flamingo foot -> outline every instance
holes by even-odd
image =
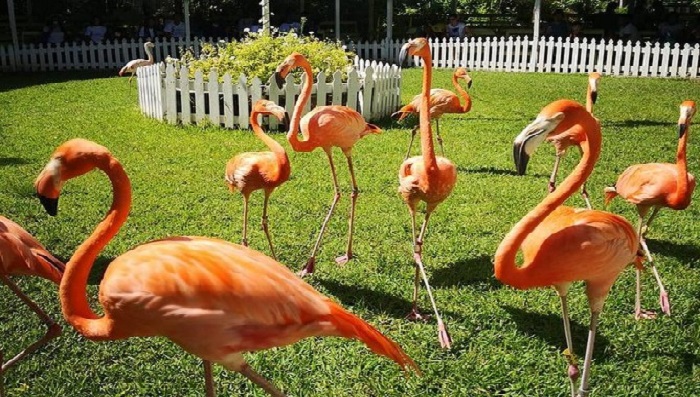
[[[669,299],[668,294],[665,290],[660,295],[660,305],[662,310],[665,314],[670,316],[671,314],[670,303]]]
[[[335,260],[338,265],[345,265],[349,260],[353,258],[352,252],[338,257]]]
[[[577,364],[570,364],[568,368],[568,375],[572,382],[576,382],[580,376],[580,372]]]
[[[651,311],[643,309],[639,309],[639,310],[635,312],[635,319],[638,320],[642,319],[651,320],[655,319],[657,315],[654,311]]]
[[[548,190],[550,194],[551,193],[555,191],[556,187],[555,183],[552,181],[550,181],[548,186]]]
[[[305,276],[313,274],[313,273],[315,269],[315,257],[310,257],[307,262],[303,269],[299,272],[297,273],[299,277],[304,278]]]
[[[438,337],[441,347],[447,349],[451,349],[452,340],[447,330],[446,326],[442,321],[440,318],[438,321]]]
[[[647,234],[648,229],[648,225],[643,225],[641,231],[641,236],[645,236],[646,232]]]
[[[243,238],[245,239],[242,239],[241,244],[242,245],[246,247],[248,247],[248,243],[247,239]]]
[[[426,322],[429,317],[429,315],[422,314],[419,310],[417,306],[414,306],[410,312],[404,318],[410,321],[421,321]]]

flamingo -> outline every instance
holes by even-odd
[[[341,265],[346,263],[353,257],[352,248],[352,241],[356,200],[359,194],[352,161],[352,148],[357,141],[367,135],[381,133],[381,129],[375,125],[367,123],[360,113],[346,106],[317,106],[302,118],[301,114],[304,107],[310,98],[312,89],[312,69],[307,59],[301,54],[295,52],[289,55],[277,68],[275,75],[277,84],[281,88],[287,75],[296,68],[300,68],[304,71],[305,79],[302,85],[301,92],[295,104],[287,137],[288,141],[296,152],[309,152],[319,147],[323,149],[328,158],[335,192],[332,204],[323,222],[316,241],[309,258],[299,275],[303,277],[313,273],[315,269],[315,258],[320,245],[323,234],[329,220],[340,197],[340,190],[332,157],[332,147],[340,147],[347,160],[352,183],[351,206],[349,217],[349,227],[346,254],[335,259],[337,263]],[[300,129],[304,140],[299,140],[298,133]]]
[[[243,194],[244,206],[243,237],[242,244],[247,247],[248,200],[252,191],[264,189],[264,199],[262,219],[262,228],[267,238],[272,256],[276,259],[276,257],[268,228],[267,210],[269,197],[275,188],[288,180],[291,172],[289,159],[283,147],[277,142],[264,133],[258,121],[258,115],[273,115],[282,121],[286,114],[283,108],[268,100],[258,100],[254,105],[250,118],[250,122],[255,135],[272,150],[265,152],[247,152],[237,155],[227,163],[225,171],[225,180],[231,191],[239,190]]]
[[[89,238],[80,245],[68,263],[60,285],[60,299],[64,317],[82,336],[95,341],[123,339],[133,337],[163,336],[204,360],[207,396],[215,396],[211,370],[211,361],[240,373],[274,396],[283,396],[280,390],[251,368],[241,353],[291,344],[303,338],[315,336],[339,336],[361,340],[376,353],[387,356],[403,367],[418,370],[417,366],[401,348],[370,325],[320,294],[281,264],[263,254],[243,246],[216,239],[200,237],[174,237],[143,244],[114,259],[105,273],[99,289],[99,298],[104,315],[100,316],[93,312],[87,300],[87,279],[96,257],[115,235],[126,220],[131,207],[131,186],[129,178],[119,162],[105,147],[84,139],[73,139],[59,146],[35,183],[40,200],[50,216],[56,215],[61,187],[67,180],[84,174],[96,168],[106,173],[112,183],[113,201],[107,214]]]
[[[399,58],[401,64],[407,55],[418,56],[423,59],[423,82],[419,113],[419,123],[421,134],[421,156],[411,157],[404,161],[399,170],[399,193],[407,205],[411,216],[412,236],[414,248],[414,260],[416,265],[414,281],[413,306],[407,318],[414,319],[423,318],[417,307],[417,298],[421,275],[436,316],[438,327],[438,336],[441,347],[450,349],[451,345],[451,339],[444,323],[441,318],[437,309],[422,261],[422,247],[429,218],[436,207],[450,195],[455,185],[457,177],[456,167],[451,161],[444,157],[437,157],[434,151],[430,121],[431,115],[429,111],[431,92],[430,88],[432,69],[432,62],[430,48],[425,38],[417,38],[408,42],[402,47]],[[416,239],[415,215],[417,204],[422,201],[426,203],[426,214],[419,234]]]
[[[430,90],[430,118],[435,119],[436,125],[437,140],[440,146],[443,157],[444,153],[443,141],[439,131],[439,118],[445,113],[466,113],[470,111],[472,106],[472,102],[471,98],[467,92],[459,83],[459,79],[465,79],[468,88],[472,87],[472,80],[464,67],[458,67],[453,74],[452,81],[453,85],[457,91],[464,100],[464,105],[461,105],[458,96],[449,90],[439,88]],[[419,113],[422,94],[418,94],[413,98],[411,102],[392,114],[392,117],[399,117],[398,121],[402,120],[410,114],[415,114]],[[409,157],[411,148],[417,131],[419,127],[417,125],[412,131],[410,143],[405,159]]]
[[[548,188],[550,193],[554,191],[556,187],[556,178],[560,162],[567,150],[571,146],[577,146],[581,152],[580,142],[583,138],[583,134],[578,127],[571,130],[548,136],[546,140],[554,145],[556,152],[555,162],[549,182]],[[515,138],[514,147],[514,157],[518,175],[524,175],[526,171],[529,158],[534,152],[539,144],[534,146],[534,140],[528,145],[522,145],[523,138],[522,134]],[[588,77],[588,84],[586,100],[586,110],[593,115],[593,105],[596,103],[599,83],[601,76],[598,72],[591,72]],[[584,182],[581,189],[581,194],[585,202],[588,209],[592,209],[585,181]]]
[[[58,337],[61,333],[61,327],[50,317],[13,282],[9,276],[37,276],[59,284],[64,270],[64,264],[47,251],[38,241],[19,225],[0,215],[0,281],[4,284],[16,295],[34,312],[47,327],[47,331],[44,336],[27,347],[14,357],[3,363],[1,351],[0,353],[0,395],[2,395],[2,375],[14,365],[52,339]]]
[[[147,59],[135,59],[128,62],[119,72],[119,76],[123,76],[124,73],[128,72],[132,73],[128,81],[130,85],[132,79],[135,74],[137,69],[142,66],[148,66],[154,64],[154,59],[153,55],[152,50],[156,45],[151,42],[145,42],[144,45],[144,49],[147,55]]]
[[[680,106],[680,116],[678,123],[679,139],[675,164],[665,163],[654,163],[633,165],[627,168],[618,178],[614,186],[605,188],[606,205],[618,195],[636,206],[639,218],[638,231],[640,238],[640,244],[643,249],[650,264],[660,290],[660,305],[664,313],[670,316],[670,304],[667,292],[657,270],[644,238],[649,226],[661,207],[666,207],[676,210],[682,210],[688,207],[696,184],[694,176],[687,171],[686,150],[690,123],[696,111],[696,105],[694,101],[684,101]],[[637,319],[644,318],[655,318],[654,313],[641,309],[641,269],[637,269],[636,276],[636,286],[635,315]],[[651,209],[651,214],[645,223],[644,219]]]
[[[521,135],[525,137],[521,145],[542,143],[548,135],[555,135],[572,128],[577,128],[583,135],[580,145],[583,155],[575,170],[562,183],[559,187],[517,223],[500,244],[495,255],[495,277],[504,283],[522,289],[550,286],[555,288],[560,298],[567,346],[571,395],[575,396],[576,381],[580,375],[574,358],[567,302],[568,289],[574,281],[585,281],[590,313],[590,328],[578,396],[583,397],[589,394],[590,367],[598,319],[609,291],[618,276],[627,265],[633,261],[640,265],[640,258],[636,255],[639,241],[633,226],[621,216],[598,210],[576,209],[560,205],[580,187],[591,173],[600,153],[602,140],[599,123],[582,105],[570,100],[558,100],[544,107],[535,120],[524,129]],[[515,263],[517,251],[521,248],[523,252],[524,264],[519,266]]]

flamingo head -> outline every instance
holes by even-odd
[[[427,39],[422,37],[410,40],[405,44],[401,48],[399,56],[399,64],[402,65],[408,56],[413,56],[426,57],[430,56],[430,47]]]
[[[565,119],[565,113],[561,111],[556,111],[556,108],[551,109],[551,105],[544,108],[533,122],[526,126],[520,134],[515,138],[513,146],[513,155],[516,168],[519,175],[524,175],[526,171],[529,159],[539,145],[543,143],[548,135],[554,131],[561,130],[562,121]]]
[[[683,137],[687,131],[691,121],[696,111],[696,105],[694,101],[686,100],[680,106],[680,117],[678,123],[679,139]]]
[[[472,83],[472,79],[468,74],[466,68],[460,67],[456,69],[454,73],[454,77],[458,79],[464,79],[467,83],[467,87],[471,89]]]
[[[591,99],[593,104],[595,104],[597,99],[598,87],[599,82],[601,78],[601,74],[597,72],[593,72],[589,73],[589,78],[588,82],[589,86],[589,89],[591,93]]]
[[[310,66],[306,58],[301,54],[297,52],[293,52],[293,53],[286,57],[283,62],[278,65],[275,72],[275,79],[277,86],[281,89],[284,85],[286,76],[294,69],[297,67]]]
[[[256,102],[253,109],[253,112],[266,115],[271,115],[275,116],[279,120],[286,120],[288,119],[286,110],[282,107],[271,101],[262,99]]]
[[[94,169],[97,165],[109,162],[110,154],[106,148],[91,141],[83,139],[72,139],[62,144],[55,150],[50,159],[35,181],[35,187],[40,201],[49,215],[53,216],[57,215],[58,201],[63,184],[70,179],[84,174]]]
[[[144,47],[148,49],[152,49],[155,48],[155,44],[149,41],[144,44]]]

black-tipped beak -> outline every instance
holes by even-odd
[[[408,52],[409,44],[405,44],[401,49],[399,55],[399,66],[402,66],[404,63],[408,55]]]
[[[57,216],[58,198],[50,198],[40,195],[39,194],[39,199],[42,205],[46,211],[50,216]]]
[[[290,123],[290,117],[288,113],[289,112],[285,112],[284,116],[281,122],[285,128],[285,129],[289,129]]]
[[[279,89],[282,89],[285,83],[285,79],[282,77],[280,72],[275,72],[275,81]]]
[[[472,80],[469,80],[468,84],[467,82],[467,86],[470,90],[472,86]]]
[[[591,94],[591,99],[593,104],[596,104],[598,93],[597,95],[597,91],[592,91]]]
[[[681,123],[679,124],[678,125],[679,139],[681,139],[685,134],[687,130],[688,126],[688,124],[686,123]]]
[[[513,148],[513,154],[515,165],[518,175],[524,175],[526,172],[529,159],[529,155],[525,151],[525,141],[521,143],[514,143]]]

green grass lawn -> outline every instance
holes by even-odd
[[[408,210],[397,195],[397,173],[408,143],[410,126],[383,121],[384,134],[364,138],[355,146],[354,157],[361,193],[358,200],[355,248],[357,258],[340,268],[332,260],[344,251],[349,205],[349,176],[341,153],[335,152],[344,193],[320,251],[316,273],[307,281],[399,342],[423,369],[424,377],[404,376],[394,363],[372,354],[361,343],[337,338],[307,339],[292,346],[246,355],[252,366],[292,396],[565,396],[569,394],[559,300],[552,289],[521,291],[502,285],[493,276],[492,256],[507,231],[544,197],[554,157],[552,146],[544,145],[532,159],[526,176],[515,175],[512,159],[512,140],[548,102],[565,97],[584,101],[587,76],[473,72],[473,110],[467,115],[447,115],[440,121],[448,157],[459,167],[458,185],[431,219],[423,255],[437,299],[455,342],[452,351],[439,350],[434,320],[417,324],[403,320],[410,308],[413,274]],[[238,152],[264,149],[250,131],[170,126],[140,115],[136,91],[125,79],[73,73],[0,76],[0,213],[20,224],[65,261],[102,218],[112,199],[108,180],[99,172],[71,181],[64,188],[57,218],[48,217],[34,196],[33,181],[57,145],[75,136],[90,139],[108,147],[129,173],[134,189],[132,214],[119,235],[107,246],[94,270],[89,293],[95,303],[101,273],[110,260],[142,242],[173,235],[201,235],[241,241],[242,198],[229,193],[223,182],[224,163]],[[696,202],[683,212],[661,211],[647,238],[669,292],[673,314],[650,321],[634,321],[634,270],[624,271],[613,288],[601,318],[592,371],[592,396],[699,396],[700,392],[700,208]],[[15,278],[21,288],[63,325],[64,334],[4,376],[7,396],[202,396],[205,389],[200,361],[166,340],[152,338],[99,343],[84,339],[62,320],[55,286],[43,280]],[[603,206],[602,189],[633,163],[675,161],[678,107],[683,99],[700,100],[698,81],[603,77],[595,113],[602,123],[605,147],[588,186],[595,209]],[[329,169],[323,152],[295,153],[290,150],[293,177],[270,198],[270,226],[280,261],[296,271],[304,264],[333,193]],[[0,288],[0,348],[10,357],[44,333],[42,323],[6,288]],[[589,312],[580,282],[570,294],[575,349],[584,352]],[[215,379],[220,396],[265,394],[241,376],[216,367]],[[255,194],[251,202],[250,246],[268,253],[267,243],[259,225],[263,195]],[[405,70],[402,95],[404,104],[420,91],[420,69]],[[658,291],[650,271],[644,277],[643,307],[658,310]],[[691,126],[688,169],[700,173],[699,149]],[[609,209],[636,223],[634,207],[617,198]],[[574,149],[562,163],[560,182],[580,159]],[[450,71],[435,71],[433,87],[450,87]],[[582,198],[573,196],[568,203],[583,207]],[[422,290],[421,305],[428,313],[428,299]],[[273,136],[289,148],[281,133]]]

